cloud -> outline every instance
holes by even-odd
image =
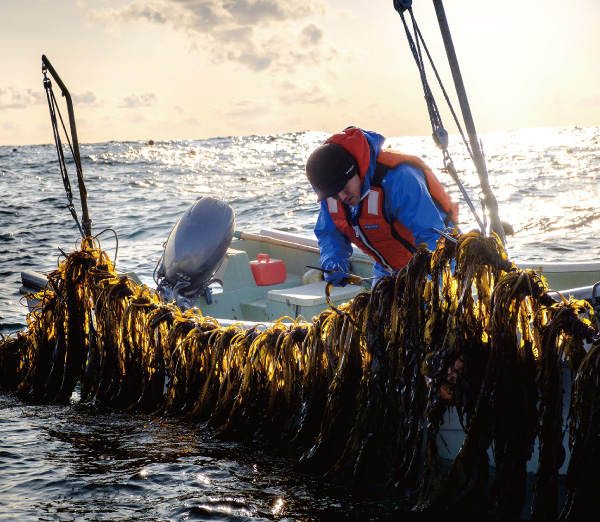
[[[256,73],[269,70],[275,74],[284,71],[288,73],[294,73],[305,64],[323,64],[337,57],[338,53],[335,49],[323,43],[323,32],[314,23],[302,28],[293,28],[286,32],[264,33],[257,37],[253,28],[223,30],[213,35],[215,44],[211,51],[213,60],[217,63],[234,62],[245,66]]]
[[[0,128],[5,131],[14,132],[15,132],[19,129],[19,125],[13,121],[9,120],[4,120],[0,121]]]
[[[44,92],[34,91],[33,89],[19,90],[12,86],[5,88],[0,87],[0,109],[24,109],[34,105],[38,105],[46,102],[46,96]]]
[[[111,28],[120,23],[146,23],[166,26],[189,37],[195,42],[201,41],[195,48],[206,50],[216,63],[228,62],[237,63],[258,72],[277,67],[291,71],[303,63],[332,58],[332,47],[328,48],[323,30],[307,19],[323,15],[326,11],[325,0],[136,0],[118,9],[88,9],[88,20]]]
[[[155,105],[157,101],[157,96],[153,93],[145,93],[140,95],[135,94],[124,97],[118,107],[123,108],[132,108],[145,107]]]
[[[316,0],[310,1],[278,0],[226,0],[221,3],[225,10],[242,25],[251,24],[259,24],[273,21],[278,22],[290,20],[296,20],[319,12],[323,10],[323,3]]]
[[[93,22],[98,22],[106,25],[110,25],[114,23],[125,23],[141,21],[158,24],[166,24],[168,21],[167,11],[164,5],[157,4],[155,5],[146,5],[142,2],[134,2],[120,9],[112,9],[101,11],[91,9],[88,14],[88,19]]]
[[[300,42],[301,44],[310,46],[319,44],[323,39],[323,31],[319,28],[313,23],[311,23],[303,28],[300,34]]]
[[[200,33],[208,33],[225,28],[252,26],[261,26],[302,19],[324,13],[325,9],[325,0],[158,0],[135,0],[125,6],[117,9],[89,9],[88,19],[93,22],[98,22],[109,25],[116,23],[143,22],[172,25],[175,29],[188,28]]]
[[[309,104],[326,103],[332,93],[320,80],[304,81],[299,83],[295,83],[290,80],[285,80],[277,84],[278,99],[285,105],[298,104]]]
[[[33,106],[47,103],[47,97],[44,91],[36,91],[32,89],[20,90],[14,87],[0,88],[0,109],[24,109]],[[79,94],[72,94],[72,99],[75,106],[87,106],[89,107],[97,105],[97,99],[95,94],[89,91]],[[60,90],[54,92],[59,104],[61,103]]]
[[[232,105],[230,110],[225,114],[228,118],[245,120],[249,119],[266,117],[270,112],[270,108],[266,104],[256,103],[249,101],[244,101]]]
[[[83,106],[92,107],[97,105],[97,99],[95,94],[90,91],[87,91],[81,94],[72,94],[72,99],[75,106]]]

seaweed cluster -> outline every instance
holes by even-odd
[[[472,233],[441,240],[433,253],[422,247],[397,277],[382,278],[371,292],[362,293],[341,308],[325,310],[310,321],[282,319],[265,327],[222,326],[196,309],[183,312],[173,305],[162,303],[157,293],[118,274],[97,241],[87,240],[49,275],[46,289],[37,295],[41,303],[27,316],[28,330],[3,338],[0,347],[0,385],[32,403],[67,403],[79,382],[82,401],[110,408],[175,416],[207,426],[228,440],[262,440],[296,454],[301,468],[331,481],[348,484],[376,484],[386,491],[411,492],[415,510],[427,513],[472,513],[480,520],[518,520],[527,498],[527,463],[537,445],[540,457],[532,493],[531,521],[574,521],[594,509],[593,494],[600,485],[600,384],[599,379],[600,349],[593,311],[586,302],[549,297],[544,279],[534,271],[520,270],[509,261],[497,238]],[[459,417],[464,433],[464,443],[450,464],[440,458],[441,429],[450,410]],[[563,440],[568,432],[570,459],[566,477],[567,497],[563,507],[557,502],[559,471],[565,459]],[[563,379],[567,375],[573,379],[567,422],[563,421]]]

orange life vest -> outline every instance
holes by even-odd
[[[332,198],[327,198],[327,208],[337,228],[354,244],[388,270],[397,271],[407,264],[417,249],[412,233],[395,218],[387,216],[383,208],[384,196],[382,182],[389,169],[402,164],[408,164],[417,168],[424,174],[427,188],[434,202],[447,216],[445,222],[446,226],[458,224],[458,204],[451,199],[435,175],[421,158],[389,149],[385,149],[379,153],[375,170],[371,184],[370,190],[360,203],[357,218],[358,225],[352,225],[350,208]],[[361,168],[360,181],[364,182],[365,175]]]

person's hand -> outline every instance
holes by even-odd
[[[349,267],[347,263],[341,260],[333,259],[328,259],[323,264],[322,268],[326,270],[330,270],[332,272],[325,272],[324,277],[325,281],[333,285],[343,287],[347,285],[342,281],[346,278]]]

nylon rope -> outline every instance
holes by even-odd
[[[69,147],[74,159],[74,154],[73,149],[67,134],[63,119],[61,114],[52,88],[52,84],[46,73],[46,69],[43,68],[44,79],[43,84],[45,88],[47,97],[54,139],[58,157],[60,170],[68,202],[67,207],[76,223],[82,237],[86,237],[78,218],[76,210],[73,203],[73,195],[68,175],[65,157],[61,140],[57,117],[57,112],[60,119]],[[75,162],[77,170],[79,171],[79,167],[76,160]]]
[[[405,29],[408,43],[418,68],[433,132],[433,137],[436,144],[442,151],[444,168],[455,182],[484,235],[487,228],[487,224],[484,199],[480,198],[483,216],[483,221],[479,216],[459,177],[447,147],[448,143],[447,133],[443,126],[440,114],[428,81],[423,57],[421,51],[421,43],[428,58],[430,64],[440,86],[463,141],[472,160],[473,156],[459,121],[453,108],[423,37],[419,29],[411,7],[403,7],[398,0],[394,0],[394,7],[399,14]],[[414,34],[414,39],[404,15],[404,10],[408,10],[411,18]]]

